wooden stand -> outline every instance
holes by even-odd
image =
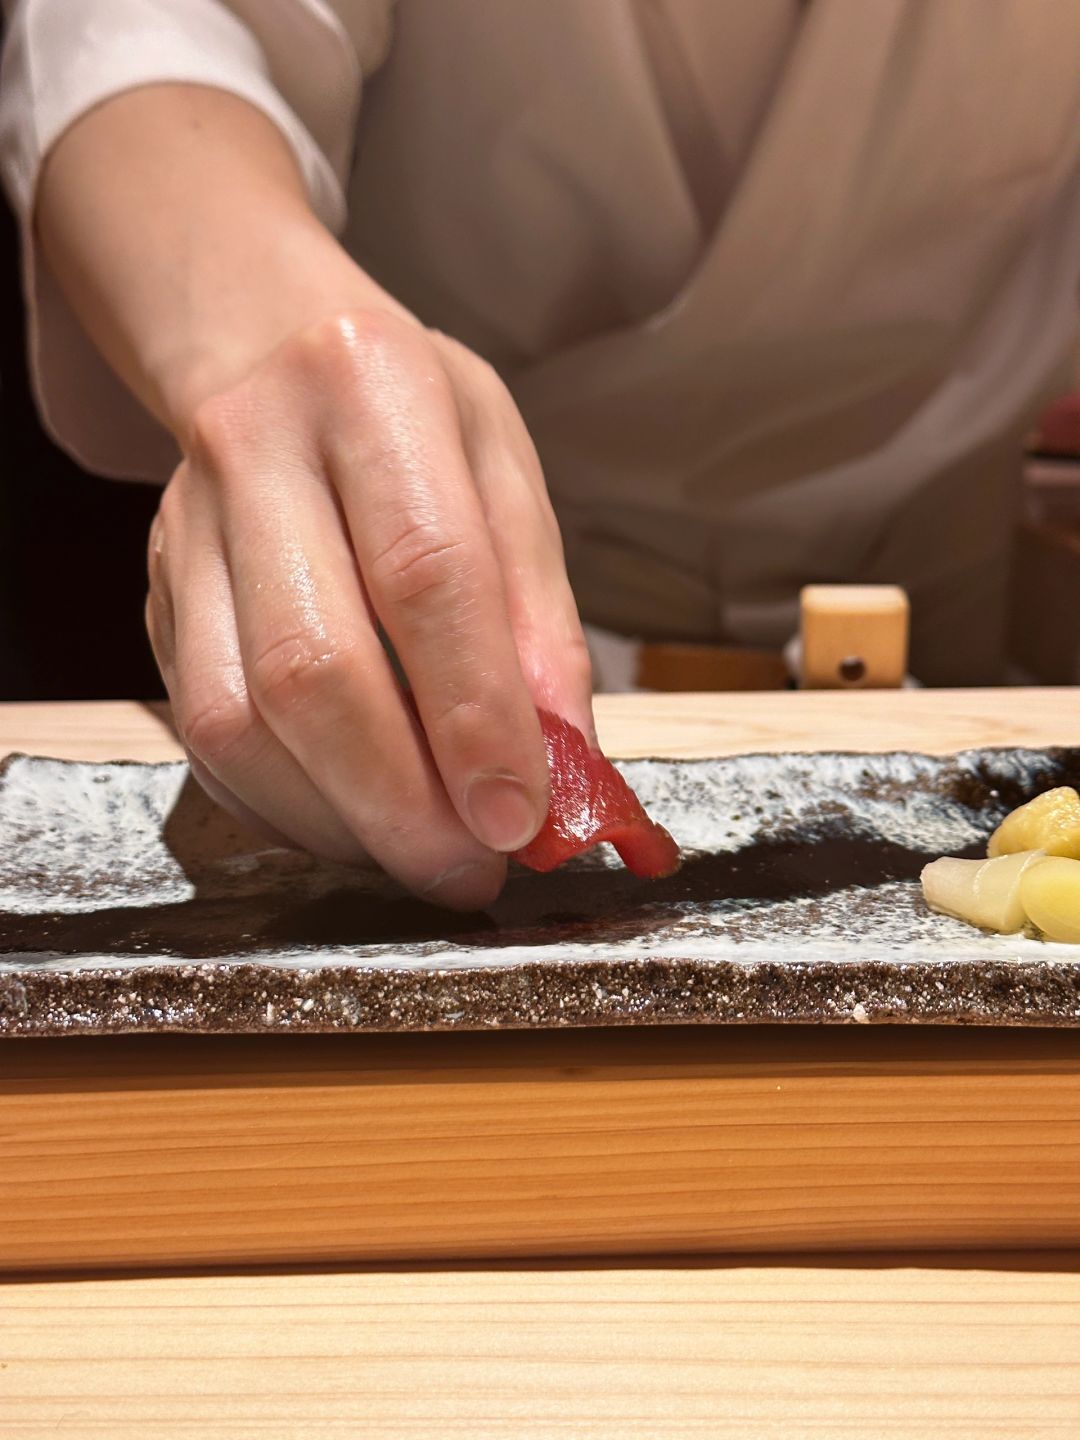
[[[850,586],[806,586],[801,593],[801,686],[806,689],[868,689],[897,688],[903,684],[907,666],[909,622],[909,602],[904,590],[894,586]]]

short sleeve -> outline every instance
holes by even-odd
[[[67,303],[34,239],[32,220],[38,176],[49,149],[75,120],[112,96],[150,83],[198,83],[226,90],[252,103],[276,124],[294,151],[316,213],[331,230],[339,231],[345,220],[345,191],[364,71],[377,64],[385,47],[390,0],[356,0],[346,20],[323,0],[78,0],[6,0],[8,27],[0,76],[0,171],[20,220],[32,382],[42,419],[57,442],[88,469],[119,478],[165,480],[178,459],[172,437],[140,406],[103,361]]]

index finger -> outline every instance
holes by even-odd
[[[496,851],[512,851],[526,844],[541,826],[548,809],[548,770],[538,719],[523,676],[510,621],[502,575],[478,492],[466,459],[453,392],[433,348],[422,332],[393,321],[348,337],[354,364],[350,392],[337,414],[352,415],[352,424],[338,425],[329,461],[369,600],[403,667],[440,776],[460,817],[480,841]]]

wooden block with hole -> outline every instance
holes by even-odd
[[[896,586],[806,586],[801,593],[801,687],[807,689],[899,688],[903,684],[907,667],[909,627],[909,601],[904,589]]]

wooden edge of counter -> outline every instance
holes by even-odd
[[[985,746],[1080,745],[1080,697],[1069,687],[958,690],[848,691],[597,695],[595,705],[600,742],[609,754],[623,758],[656,755],[691,758],[758,752],[833,750],[875,751],[912,750],[940,753]],[[15,750],[64,758],[98,761],[117,759],[156,761],[183,758],[165,704],[115,701],[0,705],[0,755]]]
[[[706,1027],[658,1030],[218,1040],[180,1037],[6,1042],[0,1049],[0,1270],[601,1254],[1074,1245],[1080,1241],[1080,1033],[907,1028]]]

